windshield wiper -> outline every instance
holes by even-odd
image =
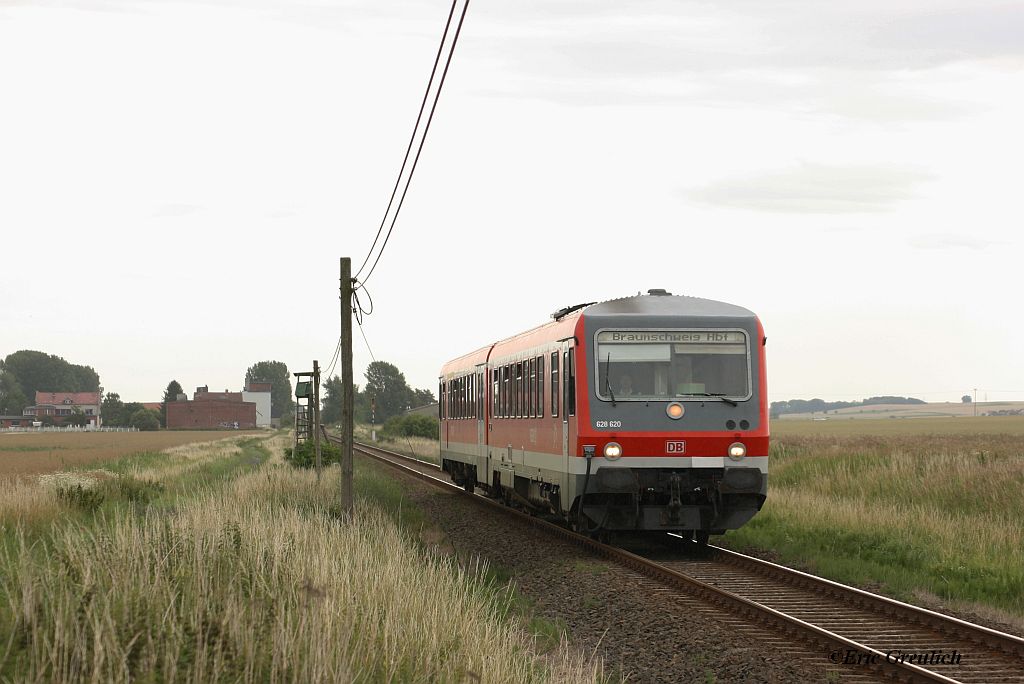
[[[726,403],[732,406],[738,406],[737,402],[728,398],[722,393],[690,392],[692,393],[685,393],[677,396],[700,396],[717,398]]]
[[[610,375],[610,351],[607,356],[606,365],[606,388],[610,396],[612,403],[613,407],[616,406],[616,401],[613,392],[611,388]]]

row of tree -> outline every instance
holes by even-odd
[[[841,401],[829,402],[819,399],[803,400],[797,399],[770,403],[770,412],[773,417],[784,414],[799,413],[815,413],[854,407],[885,404],[925,404],[923,400],[910,397],[886,396],[875,396],[856,402],[845,402]]]
[[[35,391],[70,392],[94,392],[99,390],[99,376],[92,367],[72,364],[60,357],[30,350],[23,350],[10,354],[0,362],[0,415],[20,415],[25,407],[35,404]],[[374,361],[365,369],[365,387],[354,386],[354,409],[357,421],[382,423],[410,408],[433,404],[436,400],[431,390],[411,388],[401,371],[393,364],[383,361]],[[159,412],[148,411],[139,402],[123,402],[117,392],[107,392],[102,400],[101,415],[106,426],[139,426],[140,422],[150,426],[154,417],[159,427],[167,427],[167,405],[184,393],[178,380],[171,380],[164,390]],[[269,383],[271,387],[272,417],[281,418],[286,425],[293,411],[294,401],[290,374],[286,363],[270,360],[255,363],[246,370],[244,381],[246,386],[255,383]],[[342,381],[339,375],[327,379],[322,388],[322,420],[328,424],[341,420]],[[85,424],[86,416],[73,415],[65,422]]]
[[[410,388],[403,373],[393,364],[383,361],[374,361],[368,365],[365,373],[366,385],[361,389],[358,384],[353,387],[353,408],[356,422],[368,423],[372,420],[377,423],[383,423],[390,418],[398,415],[411,408],[428,405],[437,402],[431,390]],[[322,411],[321,418],[324,423],[340,423],[342,411],[343,386],[341,378],[336,375],[323,382]]]
[[[55,392],[95,392],[99,390],[99,376],[92,367],[69,363],[61,357],[31,350],[21,350],[10,354],[0,361],[0,415],[21,415],[24,408],[35,404],[36,391]]]

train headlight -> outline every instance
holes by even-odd
[[[616,460],[622,456],[622,448],[620,444],[613,442],[608,442],[604,448],[604,456],[610,460]]]
[[[728,450],[728,454],[731,459],[737,461],[741,459],[745,456],[747,451],[745,445],[742,443],[737,442],[730,445]]]
[[[676,420],[680,419],[684,414],[684,409],[683,405],[677,402],[674,402],[669,404],[666,408],[666,412],[669,417]]]

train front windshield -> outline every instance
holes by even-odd
[[[737,330],[604,330],[597,334],[595,359],[598,381],[597,394],[601,399],[626,401],[661,400],[712,395],[742,400],[750,397],[750,371],[748,338],[745,332]]]

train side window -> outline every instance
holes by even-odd
[[[534,357],[535,374],[534,393],[535,398],[534,413],[535,417],[543,417],[542,401],[542,397],[544,382],[543,383],[542,357]]]
[[[496,417],[499,415],[499,393],[500,381],[499,383],[500,374],[498,369],[495,368],[491,370],[492,376],[492,387],[491,410],[493,416]]]
[[[534,361],[535,374],[534,387],[534,413],[535,417],[543,417],[543,412],[541,408],[541,392],[543,385],[543,378],[540,366],[541,358],[535,356]]]
[[[559,353],[556,351],[551,353],[551,416],[556,418],[559,414],[559,394],[560,390],[559,383]]]
[[[523,371],[522,366],[522,362],[517,362],[515,365],[514,378],[514,406],[513,417],[519,418],[522,417],[521,402],[522,398],[521,394],[522,377]]]
[[[535,393],[536,371],[533,357],[523,363],[529,370],[526,379],[527,408],[526,415],[531,418],[535,416]]]
[[[475,385],[475,374],[467,376],[468,384],[468,418],[476,418],[476,403],[475,398],[476,394]]]
[[[455,415],[456,419],[461,419],[461,378],[457,378],[455,381]]]
[[[445,382],[441,381],[438,386],[439,408],[439,418],[444,421],[446,418],[445,393],[444,395],[445,386]]]
[[[502,418],[509,418],[509,366],[502,366]]]
[[[537,388],[537,414],[542,419],[545,415],[544,405],[545,389],[544,355],[536,357],[537,369],[537,377],[538,381]]]
[[[501,367],[501,418],[508,418],[508,408],[509,392],[508,388],[509,384],[508,371],[509,369],[507,365]]]
[[[568,416],[575,416],[576,400],[575,375],[575,348],[570,348],[568,355],[568,361],[566,373],[567,377],[567,391],[566,410]]]

